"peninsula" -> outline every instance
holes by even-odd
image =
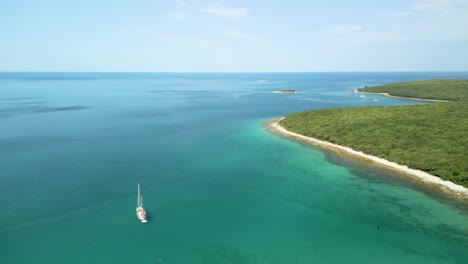
[[[468,198],[468,140],[468,80],[428,80],[384,85],[359,89],[355,92],[377,93],[411,99],[443,100],[448,102],[436,102],[420,105],[389,107],[377,107],[373,106],[365,107],[327,109],[292,113],[279,120],[269,122],[269,127],[274,132],[322,147],[354,156],[391,169],[399,171],[450,191],[463,197]]]

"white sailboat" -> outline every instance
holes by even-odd
[[[147,222],[146,217],[146,213],[143,207],[143,200],[142,195],[140,189],[140,185],[138,182],[138,193],[137,202],[136,213],[137,217],[142,223],[146,223]]]

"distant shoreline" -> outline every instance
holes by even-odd
[[[392,98],[408,100],[420,101],[435,102],[449,102],[446,100],[428,99],[419,98],[405,97],[391,95],[388,93],[382,93],[366,92],[362,92],[357,90],[359,89],[355,89],[351,92],[355,93],[364,94],[371,94],[380,95]]]
[[[375,156],[369,155],[359,151],[354,150],[351,148],[336,144],[301,135],[287,130],[278,123],[286,117],[270,119],[263,124],[267,127],[270,132],[294,139],[325,149],[333,151],[340,154],[345,154],[354,158],[388,169],[402,173],[414,179],[418,179],[424,183],[429,184],[458,197],[464,199],[468,198],[468,189],[462,186],[456,184],[450,181],[446,181],[438,177],[422,171],[409,168],[405,166]]]

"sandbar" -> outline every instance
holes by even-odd
[[[273,90],[272,93],[281,94],[295,94],[298,92],[295,90]]]

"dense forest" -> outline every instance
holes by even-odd
[[[468,80],[422,80],[424,81],[419,81],[396,83],[373,87],[369,87],[358,89],[358,91],[363,92],[383,93],[387,93],[396,96],[415,98],[432,99],[456,101],[464,100],[468,99]]]
[[[309,111],[293,113],[286,116],[280,123],[284,127],[293,132],[342,145],[407,166],[414,169],[418,169],[468,187],[468,81],[462,80],[429,80],[385,85],[377,87],[364,88],[358,90],[365,92],[389,93],[390,95],[436,99],[451,100],[451,102],[440,102],[409,106],[340,108]]]

